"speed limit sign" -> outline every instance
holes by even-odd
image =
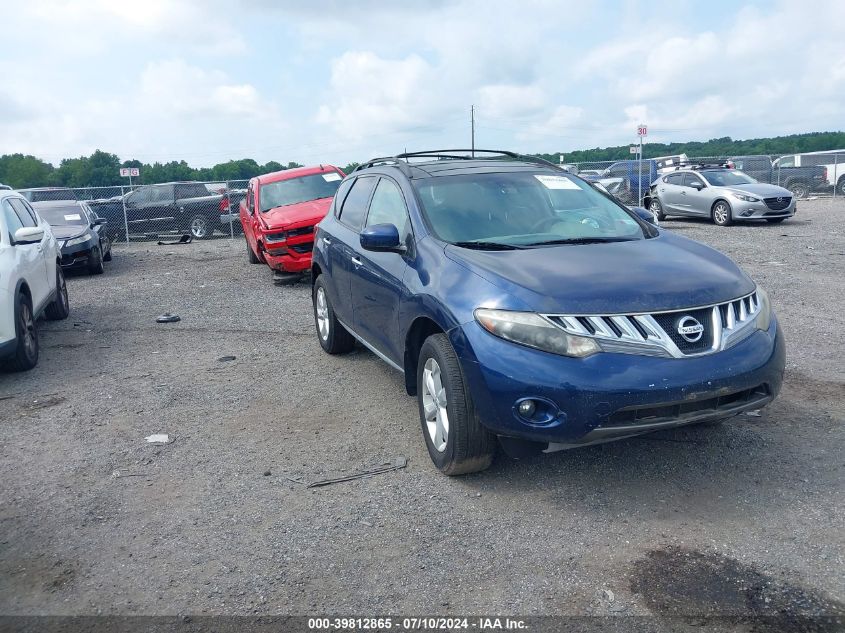
[[[647,136],[647,125],[645,124],[640,124],[637,129],[637,134],[640,138],[641,137]]]

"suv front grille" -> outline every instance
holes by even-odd
[[[549,321],[571,334],[597,339],[603,351],[658,356],[681,357],[711,353],[735,344],[753,332],[753,324],[760,309],[760,301],[756,291],[746,296],[729,302],[685,310],[647,314],[613,315],[568,315],[550,314],[544,315]]]
[[[785,196],[781,197],[764,198],[764,201],[768,208],[777,211],[786,209],[790,205],[791,201],[791,196]]]

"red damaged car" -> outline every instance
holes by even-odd
[[[240,205],[240,219],[247,244],[250,263],[265,263],[276,272],[275,281],[282,283],[294,283],[310,270],[315,225],[325,216],[330,207],[333,197],[345,175],[340,169],[330,165],[285,170],[256,177],[250,180],[245,198]]]

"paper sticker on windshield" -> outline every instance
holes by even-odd
[[[331,173],[323,174],[322,176],[325,181],[329,182],[341,180],[341,176],[337,172],[333,172]]]
[[[543,184],[546,188],[555,190],[560,189],[580,190],[580,187],[570,179],[564,176],[539,175],[535,175],[536,179]]]
[[[64,220],[67,221],[77,221],[81,220],[81,218],[80,214],[67,214],[69,215],[64,215]]]

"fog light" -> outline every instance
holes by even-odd
[[[536,405],[534,401],[529,399],[521,402],[518,406],[518,411],[520,415],[526,418],[531,418],[534,414],[536,410]]]

